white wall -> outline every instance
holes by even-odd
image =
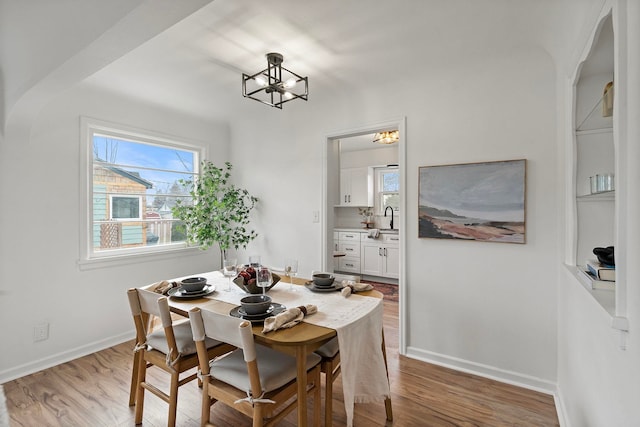
[[[174,256],[150,260],[138,259],[133,263],[97,269],[80,270],[78,266],[80,205],[85,202],[79,187],[80,116],[83,115],[187,139],[207,147],[212,160],[221,165],[228,157],[228,127],[224,124],[194,120],[160,108],[144,105],[79,86],[54,99],[41,112],[29,132],[9,132],[0,145],[0,193],[3,197],[0,230],[0,323],[4,325],[2,334],[3,348],[0,360],[0,382],[135,337],[126,295],[127,288],[198,272],[207,271],[220,267],[216,251],[196,251],[187,256]],[[50,323],[50,339],[33,344],[33,326],[43,322]]]
[[[429,77],[415,87],[406,76],[399,76],[385,87],[341,97],[337,92],[331,102],[293,103],[277,115],[265,108],[255,110],[245,119],[232,121],[233,161],[237,168],[252,172],[243,174],[242,183],[262,198],[259,225],[265,232],[251,249],[275,261],[295,252],[303,261],[302,272],[317,268],[321,261],[320,225],[311,223],[311,210],[320,210],[322,182],[322,160],[326,135],[341,129],[351,129],[403,116],[407,118],[406,146],[407,204],[406,220],[407,250],[406,254],[407,342],[410,356],[468,369],[550,391],[554,390],[556,355],[556,285],[554,279],[558,264],[555,169],[555,69],[552,59],[542,50],[524,47],[488,61],[468,63],[463,66],[429,71]],[[528,159],[527,198],[527,245],[417,239],[417,178],[418,166],[520,158]],[[379,105],[374,98],[385,91],[394,92],[394,105]],[[275,172],[265,179],[267,169]],[[541,271],[549,271],[547,281]],[[265,159],[262,166],[255,159]]]

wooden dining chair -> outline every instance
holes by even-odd
[[[179,387],[197,378],[196,371],[181,379],[181,374],[198,366],[198,357],[189,320],[173,322],[169,308],[167,298],[154,292],[138,288],[132,288],[127,292],[136,330],[136,341],[133,371],[137,374],[132,380],[135,384],[135,398],[130,398],[129,406],[135,405],[135,424],[142,424],[145,389],[169,404],[167,427],[174,427],[176,423],[176,416],[178,392]],[[170,374],[170,386],[168,394],[149,382],[146,377],[146,369],[153,366],[159,368]],[[213,340],[207,340],[204,344],[207,356],[213,358],[235,350],[233,346]],[[163,329],[150,330],[149,316],[157,316],[161,321]]]
[[[292,399],[297,393],[297,370],[295,357],[280,352],[255,343],[251,325],[248,321],[198,308],[193,308],[189,313],[200,362],[200,369],[203,381],[201,426],[214,426],[210,421],[212,403],[221,402],[252,418],[254,427],[263,427],[274,426],[297,406],[297,399]],[[307,372],[307,393],[313,395],[314,405],[314,425],[319,427],[321,398],[320,389],[320,357],[312,353],[307,356],[306,364]],[[236,346],[237,350],[224,357],[211,361],[206,351],[205,338],[215,339]]]

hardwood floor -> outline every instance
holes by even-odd
[[[386,300],[384,320],[394,419],[394,423],[385,423],[384,402],[373,404],[357,404],[355,411],[355,426],[426,426],[430,427],[473,426],[559,426],[552,396],[524,389],[403,357],[398,355],[398,303]],[[130,381],[133,341],[3,384],[12,427],[79,426],[134,426],[134,408],[127,405]],[[195,381],[180,388],[178,408],[177,426],[199,427],[200,391]],[[166,425],[167,404],[147,392],[144,411],[144,426],[160,427]],[[211,420],[221,426],[251,426],[251,421],[235,411],[220,405],[213,405]],[[339,427],[346,424],[340,376],[334,386],[334,426]],[[159,384],[167,384],[167,375],[150,368],[149,372]],[[288,427],[296,426],[296,414],[294,410],[280,425]]]

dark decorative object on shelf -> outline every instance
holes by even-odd
[[[615,266],[614,249],[613,245],[605,248],[599,247],[593,248],[593,252],[597,257],[599,262],[606,265]]]

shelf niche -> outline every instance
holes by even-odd
[[[602,20],[586,60],[581,64],[576,78],[574,111],[575,127],[575,198],[576,202],[574,243],[575,247],[575,272],[586,263],[587,259],[594,259],[593,248],[597,247],[616,246],[616,226],[615,191],[591,194],[590,177],[597,175],[614,174],[615,181],[615,150],[613,126],[613,96],[615,96],[614,67],[614,36],[611,14]],[[613,316],[615,311],[614,291],[592,290],[584,280],[578,280],[586,287],[605,310]]]

